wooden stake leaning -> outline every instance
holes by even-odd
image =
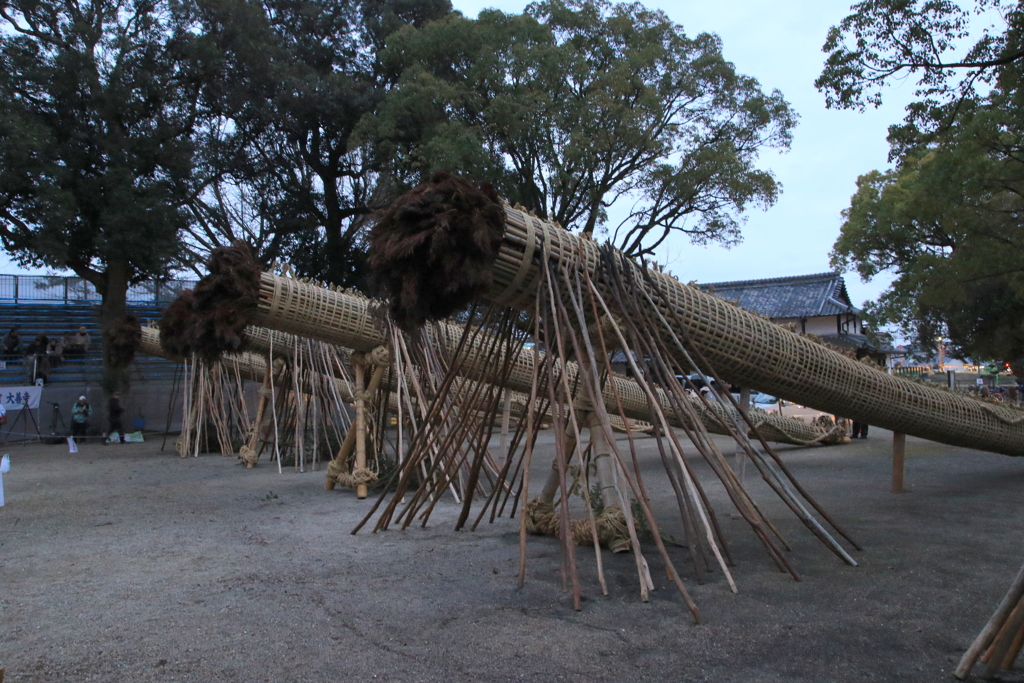
[[[979,659],[988,650],[987,664],[982,675],[985,679],[997,676],[999,669],[1012,669],[1024,641],[1024,572],[1023,566],[990,619],[963,656],[953,675],[960,680],[966,679]]]

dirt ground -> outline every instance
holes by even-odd
[[[371,505],[347,491],[324,492],[322,472],[293,473],[265,464],[251,471],[220,455],[185,460],[159,450],[160,441],[119,446],[84,444],[75,456],[64,446],[4,446],[13,466],[4,479],[7,506],[0,509],[0,668],[6,668],[6,681],[645,681],[951,681],[950,673],[1024,562],[1024,460],[907,439],[907,494],[889,493],[891,434],[876,428],[869,439],[838,447],[779,450],[798,478],[863,546],[858,567],[847,567],[812,537],[759,480],[750,483],[756,498],[792,544],[791,560],[803,576],[799,583],[778,572],[745,523],[728,515],[720,485],[708,484],[733,551],[739,594],[731,594],[720,571],[698,586],[685,549],[669,549],[705,619],[697,626],[665,576],[653,547],[646,551],[658,589],[642,604],[632,555],[604,555],[610,595],[600,595],[591,549],[579,551],[584,609],[576,613],[558,574],[561,562],[557,540],[530,537],[526,588],[517,589],[518,521],[502,519],[475,532],[451,532],[458,508],[446,499],[426,528],[352,536],[349,532]],[[645,478],[667,532],[678,517],[650,439],[646,440]],[[701,464],[696,469],[708,483],[708,469]],[[1003,680],[1024,681],[1019,670]]]

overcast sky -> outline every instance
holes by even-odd
[[[681,238],[671,241],[659,256],[680,279],[710,282],[810,274],[828,270],[828,254],[840,230],[842,209],[847,206],[859,174],[887,167],[886,126],[903,118],[903,106],[912,98],[913,82],[889,91],[885,107],[865,113],[828,111],[813,84],[824,61],[821,49],[827,30],[849,12],[850,0],[719,0],[715,3],[647,0],[646,6],[663,10],[690,35],[711,31],[722,37],[724,54],[740,72],[757,78],[765,89],[779,88],[800,116],[791,151],[782,155],[772,152],[762,155],[761,166],[772,170],[783,185],[782,197],[772,209],[749,213],[742,245],[728,250],[718,246],[694,247]],[[521,12],[527,3],[522,0],[453,0],[456,9],[473,18],[483,7],[495,7],[507,12]],[[875,296],[887,285],[887,280],[864,284],[852,273],[845,278],[855,306]],[[0,252],[0,272],[16,272],[16,267]]]

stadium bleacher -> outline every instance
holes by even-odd
[[[85,326],[90,336],[90,347],[84,356],[67,357],[51,366],[47,384],[99,384],[102,376],[102,339],[99,316],[99,296],[78,278],[0,275],[0,336],[5,335],[14,325],[19,327],[23,349],[40,333],[52,339],[76,332],[80,326]],[[160,319],[163,310],[180,291],[193,283],[187,281],[173,281],[168,283],[136,285],[129,294],[128,310],[144,323]],[[172,380],[176,364],[164,359],[138,355],[131,369],[131,382]],[[23,357],[5,362],[6,368],[0,368],[0,386],[24,385],[30,381],[32,369]]]

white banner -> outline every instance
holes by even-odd
[[[39,409],[42,387],[38,386],[26,386],[18,387],[0,388],[0,403],[8,412],[20,410],[24,408],[35,409]]]

